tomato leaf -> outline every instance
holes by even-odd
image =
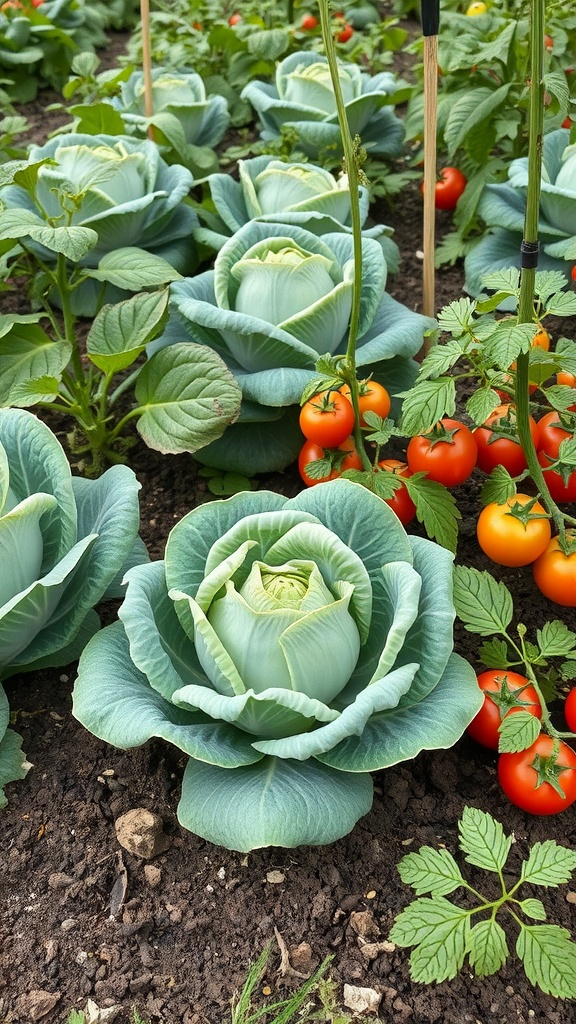
[[[469,932],[469,912],[454,905],[442,897],[416,899],[397,919],[388,938],[399,946],[416,946],[410,957],[410,971],[412,979],[419,982],[440,982],[454,977],[463,964]]]
[[[521,878],[522,882],[549,887],[555,887],[570,881],[573,871],[576,871],[576,851],[563,847],[551,839],[535,843],[530,852],[528,859],[522,863]]]
[[[451,377],[442,377],[433,381],[426,380],[416,384],[410,391],[402,393],[398,396],[403,398],[402,417],[400,429],[405,436],[414,436],[430,429],[437,421],[446,416],[450,417],[455,413],[456,401],[455,380]]]
[[[449,333],[460,336],[468,332],[476,307],[476,303],[467,298],[462,298],[454,301],[442,309],[438,317],[438,322],[440,329]]]
[[[537,920],[546,920],[546,912],[542,902],[538,899],[534,898],[529,898],[520,902],[520,906],[523,913],[530,918]]]
[[[466,856],[466,861],[477,866],[496,873],[500,872],[506,862],[513,840],[513,836],[505,836],[502,825],[485,812],[473,807],[465,807],[459,824],[460,840],[459,844]]]
[[[538,986],[546,993],[559,998],[576,998],[576,944],[572,942],[568,930],[555,925],[539,925],[529,926],[523,925],[516,944],[516,951],[523,963],[526,974],[531,983]]]
[[[516,486],[513,479],[507,469],[504,466],[500,465],[495,467],[485,481],[481,491],[481,501],[484,506],[494,502],[498,504],[503,504],[516,493]]]
[[[457,863],[451,853],[445,849],[436,850],[432,847],[424,846],[416,853],[411,853],[402,858],[398,865],[398,870],[403,882],[412,886],[418,895],[429,893],[436,896],[447,895],[465,883]]]
[[[521,710],[505,716],[499,728],[500,737],[497,750],[501,753],[508,753],[521,751],[527,749],[538,737],[540,730],[540,720],[526,711]]]
[[[458,341],[454,339],[442,345],[439,344],[433,347],[423,360],[420,368],[419,381],[439,376],[447,372],[458,360],[462,355],[464,351],[464,346]]]
[[[478,389],[472,394],[466,403],[466,412],[475,424],[483,424],[487,419],[491,412],[500,404],[501,400],[499,396],[492,387],[488,386]]]
[[[451,551],[456,552],[458,529],[457,521],[461,516],[453,496],[443,485],[429,478],[424,474],[419,473],[402,479],[415,506],[417,519],[424,525],[426,532],[430,538],[434,538],[437,542]]]
[[[512,620],[513,610],[512,598],[505,584],[497,581],[490,573],[463,566],[454,566],[454,588],[453,595],[456,612],[468,631],[485,636],[490,636],[495,633],[504,633]]]
[[[500,669],[509,667],[514,663],[508,660],[508,646],[505,641],[493,637],[491,640],[483,643],[480,648],[479,653],[479,658],[486,667]]]
[[[541,657],[545,659],[556,656],[566,656],[576,648],[576,634],[566,626],[564,622],[560,620],[554,620],[544,624],[542,628],[536,631],[539,649]]]
[[[474,968],[477,977],[483,977],[496,973],[505,963],[509,952],[504,931],[497,921],[492,918],[477,923],[470,931],[468,942],[469,960],[470,966]]]

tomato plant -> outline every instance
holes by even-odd
[[[383,419],[386,419],[390,411],[391,405],[390,397],[385,387],[373,380],[359,382],[359,389],[358,400],[360,419],[360,425],[365,428],[367,425],[364,419],[364,414],[369,411],[374,412]],[[340,393],[351,403],[351,395],[349,386],[345,384],[340,389]]]
[[[310,487],[325,481],[336,479],[347,469],[362,469],[362,460],[356,449],[353,437],[348,438],[333,448],[326,448],[313,441],[307,440],[301,449],[298,460],[298,467],[300,475],[306,486]],[[317,479],[309,475],[306,469],[308,464],[325,458],[329,459],[332,466],[327,475]]]
[[[566,698],[564,708],[564,713],[567,725],[570,731],[576,732],[576,686],[571,689]]]
[[[466,186],[467,180],[461,171],[455,167],[447,167],[440,170],[439,177],[435,187],[435,209],[450,211],[455,209],[458,201]],[[424,192],[424,186],[422,182],[421,191]]]
[[[477,447],[472,433],[466,425],[455,419],[444,418],[428,433],[412,437],[407,448],[407,462],[411,472],[425,472],[432,479],[449,487],[457,486],[468,478],[476,465],[477,455]]]
[[[523,710],[541,719],[541,707],[537,692],[525,676],[512,671],[492,669],[481,673],[477,676],[478,685],[485,695],[483,706],[465,731],[482,745],[491,749],[497,750],[500,736],[499,728],[505,716],[519,710]]]
[[[491,502],[481,512],[477,522],[477,535],[480,546],[486,555],[496,563],[511,567],[526,565],[536,560],[545,551],[551,535],[551,527],[544,508],[538,501],[526,494],[517,493],[502,504]]]
[[[558,536],[553,537],[533,565],[533,575],[536,585],[543,595],[558,604],[567,607],[576,607],[576,531],[566,531],[569,548],[567,553],[561,549]]]
[[[498,778],[501,788],[512,803],[529,813],[541,815],[549,815],[558,813],[572,805],[576,800],[576,752],[566,743],[560,741],[557,756],[553,755],[554,739],[550,736],[541,733],[534,743],[524,751],[501,754],[498,761]]]
[[[498,465],[503,465],[512,476],[519,476],[528,466],[516,429],[515,407],[509,403],[496,407],[482,426],[475,428],[473,433],[478,449],[477,465],[484,473],[489,473]],[[538,438],[538,428],[533,418],[529,417],[530,430],[535,446]]]
[[[403,525],[409,524],[414,518],[416,514],[416,507],[409,494],[406,486],[403,484],[395,490],[392,497],[384,500],[391,507],[398,517]],[[378,463],[379,467],[386,472],[390,472],[397,476],[406,478],[412,475],[406,463],[395,459],[385,459]]]
[[[312,31],[318,27],[319,23],[318,19],[314,16],[310,14],[305,14],[302,19],[300,27],[304,31]]]
[[[336,447],[353,433],[355,422],[355,417],[352,405],[344,395],[337,391],[333,391],[320,395],[316,395],[305,402],[300,411],[299,424],[303,434],[307,439],[325,447]]]

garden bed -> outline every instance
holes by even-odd
[[[266,973],[256,990],[263,1002],[297,987],[328,954],[334,957],[329,970],[341,1002],[343,984],[371,988],[381,995],[379,1017],[389,1024],[528,1024],[529,1020],[565,1024],[571,1011],[565,1004],[532,987],[514,958],[496,975],[479,981],[467,968],[452,981],[429,987],[410,982],[408,952],[386,942],[395,917],[412,898],[395,869],[402,856],[424,844],[457,852],[458,822],[466,805],[488,811],[516,836],[510,862],[514,871],[533,843],[551,838],[573,847],[576,842],[574,810],[553,819],[533,817],[511,806],[497,786],[494,756],[465,737],[451,750],[423,753],[415,760],[377,774],[374,805],[349,836],[328,847],[260,850],[245,856],[215,847],[179,827],[175,813],[184,761],[179,751],[158,740],[130,752],[112,748],[86,732],[70,714],[74,666],[9,679],[5,687],[31,768],[25,780],[8,786],[9,807],[4,811],[0,879],[4,970],[0,980],[0,1021],[4,1024],[59,1023],[90,999],[103,1009],[119,1005],[116,1024],[131,1022],[134,1005],[149,1024],[222,1024],[230,1018],[229,1001],[267,942],[276,944]],[[191,456],[161,456],[139,444],[129,460],[141,484],[142,535],[153,559],[161,557],[170,527],[196,504],[211,498]],[[529,570],[496,569],[480,552],[474,536],[482,475],[478,471],[454,493],[462,516],[457,561],[493,572],[512,590],[517,614],[530,630],[562,613],[537,591]],[[392,295],[412,309],[421,310],[421,196],[415,183],[404,191],[395,208],[375,210],[375,219],[392,225],[402,256],[400,272],[388,286]],[[132,808],[145,808],[161,816],[167,849],[150,859],[124,851],[116,838],[115,821]],[[575,884],[543,892],[550,921],[574,929]],[[462,268],[440,270],[437,279],[437,308],[462,294]],[[302,486],[295,469],[259,479],[258,486],[293,496]],[[456,651],[476,665],[477,639],[457,627]],[[46,138],[46,121],[38,121],[38,137]],[[474,881],[475,869],[462,863],[464,873]],[[438,230],[449,224],[449,214],[441,214]]]

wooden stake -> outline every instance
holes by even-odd
[[[142,65],[143,69],[144,91],[145,116],[149,118],[153,116],[152,76],[150,34],[149,0],[140,0],[143,59]],[[153,139],[153,129],[151,125],[148,128],[148,134],[149,138]]]

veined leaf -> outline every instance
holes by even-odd
[[[442,309],[438,316],[438,323],[441,330],[459,336],[465,333],[469,327],[477,304],[473,300],[466,298],[462,298],[451,303]]]
[[[160,333],[168,319],[168,307],[169,295],[167,288],[163,291],[139,294],[119,303],[106,305],[99,312],[94,320],[87,339],[87,353],[92,362],[105,373],[116,373],[130,366],[143,351],[148,343]]]
[[[568,930],[555,925],[537,925],[529,926],[523,925],[516,944],[516,951],[523,963],[526,974],[531,983],[541,988],[543,992],[562,999],[576,998],[576,944],[572,942]]]
[[[444,137],[449,156],[453,155],[471,131],[478,131],[481,122],[493,115],[495,111],[505,103],[511,84],[507,83],[494,90],[486,88],[479,88],[471,90],[461,97],[452,105],[444,131]]]
[[[513,609],[512,597],[505,584],[496,581],[490,573],[463,566],[454,566],[454,602],[458,616],[464,623],[468,631],[486,636],[505,632],[512,619]]]
[[[551,839],[535,843],[531,850],[528,859],[522,863],[521,880],[532,884],[555,887],[571,880],[572,873],[576,868],[576,851],[563,847]]]
[[[505,837],[502,825],[485,812],[473,807],[465,807],[459,824],[460,840],[460,847],[466,854],[466,860],[470,863],[493,872],[501,871],[506,861],[513,840],[512,836]]]
[[[99,263],[98,269],[88,271],[90,277],[109,283],[126,290],[139,292],[145,288],[159,288],[173,281],[182,280],[182,276],[164,258],[135,247],[125,247],[113,251],[103,256]]]
[[[479,658],[484,665],[488,668],[495,668],[500,669],[510,667],[511,663],[508,659],[508,646],[505,641],[493,637],[491,640],[482,644],[479,651]]]
[[[404,392],[399,397],[403,397],[402,416],[400,430],[407,436],[413,436],[429,429],[444,416],[452,416],[455,410],[456,400],[455,383],[453,377],[442,377],[436,380],[425,380],[416,384],[409,392]]]
[[[470,397],[466,403],[466,412],[476,425],[484,423],[490,414],[500,403],[500,398],[494,390],[489,386],[477,389]]]
[[[398,870],[403,882],[412,886],[418,895],[429,893],[436,896],[447,895],[465,883],[460,870],[452,854],[446,849],[437,849],[423,845],[417,853],[411,853],[402,858],[398,865]]]
[[[48,375],[21,381],[12,387],[9,394],[9,406],[24,408],[29,407],[39,402],[52,402],[59,394],[59,378]]]
[[[481,499],[483,506],[495,502],[498,504],[504,504],[508,498],[512,497],[516,492],[516,487],[515,483],[507,469],[503,466],[499,465],[494,468],[483,484],[481,492]]]
[[[431,349],[422,362],[420,369],[418,380],[421,381],[428,378],[440,376],[448,371],[457,361],[461,356],[464,350],[463,345],[455,339],[453,339],[442,345],[438,344]]]
[[[423,474],[416,474],[402,479],[416,508],[417,520],[423,524],[429,537],[433,538],[440,544],[452,552],[456,551],[458,531],[458,520],[461,516],[452,493],[442,485]]]
[[[544,624],[541,629],[537,629],[536,633],[541,656],[545,658],[557,656],[565,656],[576,647],[576,633],[569,629],[563,621],[559,620],[554,620]]]
[[[498,751],[502,753],[516,752],[524,750],[531,746],[538,736],[540,731],[540,721],[533,715],[526,711],[518,710],[514,714],[505,716],[499,728],[499,735]]]
[[[484,977],[496,973],[505,963],[509,952],[504,931],[495,919],[491,918],[479,922],[471,928],[468,939],[468,948],[470,965],[478,977]]]
[[[520,906],[523,913],[527,916],[535,920],[546,920],[546,912],[541,900],[534,898],[529,898],[521,901]]]
[[[410,956],[410,973],[414,981],[427,983],[444,981],[454,977],[463,965],[470,927],[469,912],[453,905],[442,896],[431,898],[419,898],[397,917],[389,936],[389,940],[401,946],[417,945]]]

